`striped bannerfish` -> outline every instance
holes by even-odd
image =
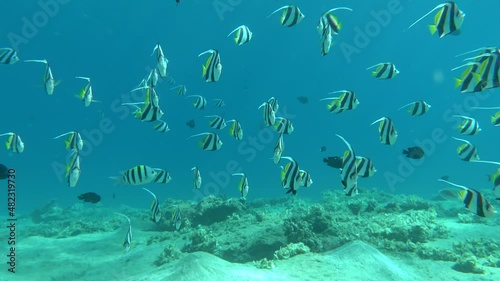
[[[82,89],[80,91],[77,97],[84,102],[85,106],[88,107],[92,102],[96,102],[97,101],[93,100],[93,94],[92,85],[90,79],[91,78],[78,76],[75,78],[80,79],[82,79],[88,81],[87,85]]]
[[[172,178],[171,177],[169,172],[163,169],[156,168],[154,169],[157,173],[157,174],[154,180],[153,179],[154,183],[162,184],[166,184],[170,182]]]
[[[281,117],[276,117],[277,120],[274,126],[276,131],[281,134],[291,134],[294,130],[294,128],[292,122],[288,119]]]
[[[225,104],[224,100],[220,99],[213,99],[213,100],[215,103],[215,108],[220,108],[225,106]]]
[[[121,171],[122,177],[110,177],[111,179],[115,179],[118,183],[122,184],[135,185],[140,185],[147,184],[155,180],[158,174],[156,170],[148,166],[144,165],[139,165],[122,172]]]
[[[238,188],[240,192],[242,201],[243,200],[246,200],[246,197],[249,191],[249,188],[247,176],[243,173],[234,173],[233,176],[242,176],[242,178],[239,184],[238,183]]]
[[[55,137],[52,139],[57,139],[64,136],[69,135],[69,137],[65,141],[65,145],[66,149],[74,149],[81,150],[83,147],[83,140],[79,132],[77,131],[70,131]]]
[[[202,133],[190,136],[188,139],[193,137],[200,136],[206,136],[200,141],[199,146],[202,150],[209,151],[215,151],[220,149],[223,143],[220,139],[220,138],[216,133],[212,133],[204,132],[206,133]]]
[[[277,98],[273,97],[269,98],[267,102],[268,102],[274,112],[278,112],[279,106],[279,104]]]
[[[9,133],[0,134],[0,136],[9,136],[5,144],[7,149],[15,153],[21,153],[24,151],[24,147],[25,147],[24,143],[19,135],[13,132],[7,132]]]
[[[120,213],[114,213],[116,214],[124,217],[128,222],[128,228],[123,245],[125,247],[125,251],[128,252],[129,252],[131,246],[132,238],[132,233],[131,222],[128,216],[125,215]]]
[[[243,131],[241,127],[241,124],[236,120],[235,119],[227,121],[227,123],[233,123],[231,127],[229,129],[229,134],[233,136],[236,140],[242,140],[243,136]]]
[[[218,51],[214,49],[210,49],[198,55],[198,57],[199,57],[205,54],[210,53],[210,55],[206,62],[202,67],[202,76],[205,80],[207,82],[216,82],[219,80],[222,70],[220,55]]]
[[[235,43],[239,46],[249,42],[252,38],[252,33],[248,27],[249,26],[243,25],[241,25],[239,26],[229,33],[227,37],[232,36],[230,35],[236,32],[234,39]]]
[[[159,42],[155,45],[155,46],[151,55],[151,56],[155,54],[156,51],[157,63],[157,67],[159,74],[161,78],[166,78],[167,74],[168,59],[166,58],[160,45]]]
[[[282,14],[280,19],[281,25],[287,27],[291,27],[301,22],[304,17],[305,17],[297,6],[293,5],[286,5],[276,10],[270,14],[267,18],[271,17],[272,15],[281,10],[284,10]]]
[[[273,154],[273,161],[276,165],[279,162],[284,151],[285,146],[284,143],[283,138],[283,134],[280,134],[280,135],[274,147]]]
[[[356,96],[354,92],[349,90],[339,90],[341,91],[336,91],[328,93],[329,94],[341,93],[340,97],[326,98],[320,100],[334,100],[329,104],[327,106],[329,112],[334,113],[340,113],[346,110],[351,110],[356,109],[359,104],[359,101]]]
[[[176,86],[172,88],[169,89],[172,90],[177,89],[176,94],[179,96],[185,96],[187,92],[187,90],[186,86],[182,85],[177,85],[179,86]]]
[[[80,162],[80,158],[79,151],[75,149],[74,149],[69,152],[68,157],[69,160],[66,166],[66,171],[67,185],[70,187],[75,187],[77,184],[81,173]]]
[[[142,121],[147,122],[151,122],[159,120],[164,114],[160,107],[156,106],[153,105],[153,103],[147,102],[138,102],[136,103],[124,103],[121,105],[129,105],[135,107],[136,109],[133,114],[134,114],[134,117]],[[141,104],[143,104],[142,108],[136,105]]]
[[[181,225],[182,221],[180,210],[180,208],[178,205],[177,207],[172,213],[171,222],[172,226],[174,226],[176,230],[179,230]]]
[[[18,52],[10,48],[0,48],[0,63],[5,64],[14,64],[18,62],[19,61]]]
[[[356,156],[356,160],[357,172],[358,176],[363,177],[369,177],[373,176],[376,172],[376,168],[374,166],[372,161],[368,158],[360,156]]]
[[[455,117],[464,119],[463,121],[458,127],[459,132],[463,135],[474,135],[481,131],[481,128],[479,127],[479,123],[473,118],[461,115],[452,115],[452,117]]]
[[[432,35],[437,32],[440,38],[441,38],[449,34],[455,35],[459,35],[461,27],[463,23],[465,17],[465,13],[459,9],[457,5],[454,2],[450,1],[445,3],[440,4],[409,26],[406,30],[410,29],[412,27],[417,23],[436,10],[440,9],[437,13],[434,18],[434,24],[428,26]]]
[[[196,166],[191,169],[193,172],[193,181],[194,189],[200,189],[202,183],[202,179],[201,174],[198,168]]]
[[[472,61],[452,69],[452,71],[466,66],[467,68],[462,74],[461,78],[455,78],[455,87],[461,87],[461,93],[478,92],[488,89],[495,88],[500,86],[500,49],[493,47],[484,47],[457,55],[457,57],[462,55],[481,50],[481,51],[477,56],[464,59],[464,61]]]
[[[264,107],[263,110],[263,115],[264,123],[266,127],[273,126],[275,123],[276,119],[275,112],[273,109],[272,105],[268,102],[264,102],[264,103],[260,105],[258,109],[262,108],[260,107]]]
[[[370,126],[378,122],[380,122],[379,129],[379,136],[382,144],[392,145],[396,143],[397,138],[397,132],[391,119],[387,117],[383,117],[373,122]]]
[[[310,187],[313,183],[312,177],[311,176],[307,171],[303,170],[299,170],[300,185],[303,187]]]
[[[157,85],[159,78],[157,77],[159,77],[157,68],[153,68],[150,72],[148,76],[144,79],[142,80],[145,81],[140,84],[145,87],[153,88]]]
[[[326,56],[329,52],[332,44],[332,41],[331,28],[326,27],[328,28],[324,28],[322,35],[321,33],[320,46],[320,53],[322,56]]]
[[[460,159],[467,162],[472,161],[476,161],[480,159],[478,153],[477,148],[472,144],[468,141],[466,140],[453,137],[453,139],[464,142],[464,144],[460,145],[457,149],[457,153]]]
[[[291,193],[295,195],[300,187],[301,181],[299,170],[299,165],[293,158],[285,156],[283,157],[281,157],[281,158],[289,160],[290,162],[282,168],[281,177],[282,187],[289,190],[285,194]]]
[[[353,10],[351,8],[345,7],[338,7],[329,10],[323,13],[320,18],[317,27],[317,29],[320,35],[324,34],[325,30],[330,29],[331,33],[335,35],[337,35],[340,31],[342,27],[342,25],[337,16],[336,16],[332,13],[337,10],[347,10],[352,12]]]
[[[423,100],[419,100],[405,105],[399,108],[398,110],[409,106],[410,107],[408,111],[409,115],[414,116],[420,116],[426,113],[427,113],[431,106],[424,101]]]
[[[156,123],[153,128],[157,131],[163,133],[170,131],[168,124],[164,121],[160,120],[157,120]]]
[[[52,70],[47,60],[45,59],[43,60],[25,60],[25,62],[31,62],[42,63],[46,64],[46,67],[43,78],[44,86],[47,95],[52,95],[56,86],[60,83],[58,82],[60,81],[56,82],[53,76]]]
[[[500,169],[497,169],[493,174],[489,176],[489,180],[494,183],[493,192],[493,193],[496,198],[496,200],[500,200]]]
[[[342,159],[342,167],[340,175],[341,178],[341,182],[344,187],[344,192],[345,190],[347,196],[352,196],[358,194],[357,185],[357,181],[358,177],[356,156],[350,144],[340,135],[336,134],[347,146],[349,148],[345,152]]]
[[[399,75],[399,70],[397,69],[396,68],[394,64],[390,62],[386,62],[384,63],[379,63],[375,65],[369,67],[365,70],[368,70],[376,67],[376,69],[375,70],[371,72],[372,76],[378,79],[390,79],[394,78],[398,73]]]
[[[438,179],[438,180],[449,184],[453,186],[461,188],[462,189],[455,193],[449,191],[448,194],[455,194],[457,199],[461,200],[465,205],[466,208],[470,211],[481,217],[491,217],[497,212],[493,206],[489,203],[479,191],[472,189],[459,185],[453,183],[442,179]],[[448,199],[452,199],[454,198],[446,197]]]
[[[212,128],[217,129],[224,129],[227,125],[223,117],[216,115],[212,115],[208,116],[204,116],[208,118],[214,118],[209,122],[209,126]]]
[[[455,88],[461,87],[460,88],[461,93],[468,93],[481,92],[483,89],[483,85],[480,79],[480,72],[479,74],[481,63],[477,62],[470,62],[463,65],[453,68],[452,71],[453,71],[462,67],[467,66],[466,70],[462,74],[461,78],[455,78]]]
[[[151,204],[150,211],[151,209],[151,220],[157,223],[160,221],[162,215],[160,210],[160,206],[156,196],[154,193],[149,190],[145,188],[141,188],[151,194],[153,197],[154,198]]]
[[[193,97],[197,98],[193,104],[193,106],[195,109],[202,110],[206,107],[207,101],[203,96],[197,95],[191,95],[186,97],[186,98]]]

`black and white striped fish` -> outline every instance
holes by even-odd
[[[224,129],[227,125],[225,120],[223,117],[216,115],[210,115],[204,117],[211,118],[213,119],[211,121],[210,119],[209,125],[211,128],[218,129]]]
[[[141,188],[151,194],[153,197],[154,198],[151,204],[150,210],[151,212],[151,220],[157,223],[160,221],[162,215],[160,209],[160,205],[158,200],[155,194],[149,190],[145,188]]]
[[[12,132],[10,132],[6,133],[0,134],[0,136],[9,136],[5,144],[7,149],[15,153],[22,153],[24,150],[25,145],[20,136],[16,133]]]
[[[281,134],[290,134],[294,131],[294,127],[291,121],[288,119],[281,117],[276,117],[276,122],[274,126],[276,131]]]
[[[81,174],[80,159],[79,151],[75,149],[69,152],[68,157],[68,162],[66,166],[66,175],[67,185],[70,187],[74,187],[77,185],[79,178]]]
[[[291,192],[294,196],[295,195],[300,187],[301,181],[298,163],[292,158],[290,157],[284,156],[280,158],[282,158],[291,161],[282,168],[281,177],[281,181],[283,188],[288,189],[287,194]]]
[[[481,131],[481,129],[478,122],[473,118],[461,115],[452,115],[452,117],[462,118],[463,120],[461,124],[458,127],[459,132],[463,135],[474,135]]]
[[[383,117],[370,124],[371,125],[380,122],[379,129],[379,135],[381,142],[381,143],[389,145],[394,145],[397,139],[398,134],[391,119],[387,117]]]
[[[378,79],[390,79],[394,78],[398,73],[399,75],[399,70],[397,69],[396,68],[394,64],[389,62],[384,62],[386,63],[379,63],[375,65],[371,66],[366,69],[367,70],[374,68],[376,68],[375,70],[371,72],[372,76]]]
[[[122,216],[126,219],[128,223],[128,227],[126,235],[124,241],[123,246],[125,247],[125,251],[128,252],[129,252],[131,246],[132,238],[132,233],[131,222],[128,216],[125,215],[120,213],[114,213],[121,216]]]
[[[222,70],[220,55],[218,51],[214,49],[210,49],[198,55],[198,57],[199,57],[205,54],[210,54],[210,55],[206,62],[202,67],[202,77],[204,78],[206,82],[217,82],[220,78],[220,77]]]
[[[202,183],[202,179],[201,174],[198,167],[197,168],[196,166],[191,169],[193,172],[193,181],[194,189],[200,189]]]
[[[273,97],[269,98],[267,102],[268,102],[274,112],[278,112],[279,106],[279,104],[277,98]]]
[[[19,61],[18,52],[10,48],[0,48],[0,63],[3,64],[14,64],[18,62]]]
[[[57,83],[55,80],[53,76],[52,70],[47,60],[45,59],[43,60],[25,60],[25,62],[30,62],[43,63],[47,66],[46,67],[43,77],[44,87],[47,95],[52,95],[54,92],[55,87],[59,84],[59,80]]]
[[[281,158],[285,148],[283,137],[283,133],[282,135],[281,133],[274,147],[273,154],[273,161],[276,165],[280,160]]]
[[[176,86],[172,88],[169,89],[172,90],[177,89],[176,94],[179,96],[185,96],[187,92],[187,90],[186,86],[182,85],[177,85],[179,86]]]
[[[264,102],[264,103],[260,105],[258,109],[261,109],[259,108],[263,107],[263,115],[264,125],[267,127],[274,126],[276,119],[275,111],[273,109],[272,105],[268,102]]]
[[[438,180],[462,189],[456,192],[450,191],[445,193],[441,190],[439,194],[446,194],[445,199],[454,199],[453,197],[463,202],[468,210],[481,217],[491,217],[497,212],[493,206],[489,203],[479,191],[459,185],[453,183],[442,179],[438,179]],[[450,197],[447,195],[453,195]]]
[[[248,179],[245,173],[234,173],[233,176],[242,176],[241,180],[238,185],[238,189],[239,189],[241,195],[241,199],[246,200],[246,196],[248,195],[249,189]]]
[[[88,82],[85,87],[80,90],[77,97],[84,102],[84,104],[87,108],[92,102],[96,102],[93,98],[93,90],[90,78],[86,77],[77,76],[76,78],[78,79],[82,79],[88,81]]]
[[[231,136],[232,136],[237,140],[242,140],[243,138],[243,131],[241,127],[241,124],[236,120],[235,119],[227,121],[227,123],[232,123],[231,127],[229,128],[229,132]]]
[[[325,28],[324,29],[322,35],[321,33],[320,46],[320,53],[322,56],[326,56],[329,52],[332,44],[332,33],[331,28],[327,28],[329,27]]]
[[[223,143],[221,141],[219,136],[215,133],[211,133],[205,132],[207,133],[202,133],[190,136],[188,139],[194,137],[200,136],[204,136],[200,142],[199,141],[199,146],[202,150],[209,151],[215,151],[220,149]]]
[[[313,183],[312,177],[311,176],[307,171],[303,170],[299,170],[300,184],[303,187],[310,187]]]
[[[166,78],[167,76],[168,59],[166,58],[160,45],[159,42],[155,45],[155,46],[151,55],[154,55],[156,51],[156,57],[157,63],[156,68],[158,69],[159,75],[162,78]]]
[[[157,174],[154,180],[155,183],[162,184],[166,184],[170,182],[172,178],[171,177],[169,172],[163,169],[156,168],[154,169],[157,173]]]
[[[119,173],[123,175],[120,177],[111,177],[109,178],[114,179],[118,182],[116,183],[131,185],[141,185],[146,184],[152,182],[157,178],[158,172],[154,169],[148,166],[144,165],[139,165]]]
[[[420,116],[426,113],[427,113],[431,106],[424,101],[423,100],[419,100],[405,105],[399,108],[398,110],[399,110],[406,107],[410,107],[408,111],[409,115],[414,116]]]
[[[229,33],[227,37],[232,36],[230,35],[236,32],[234,39],[235,43],[239,46],[249,42],[251,40],[253,35],[248,26],[244,25],[241,25],[239,26]]]
[[[439,9],[437,13],[434,18],[434,24],[429,25],[429,29],[432,35],[437,32],[440,37],[441,38],[449,34],[456,35],[460,34],[460,30],[463,23],[465,17],[465,13],[459,9],[457,5],[454,2],[450,1],[445,3],[440,4],[409,26],[406,30],[410,29],[410,28],[436,10]]]
[[[373,176],[376,172],[376,168],[374,166],[372,161],[368,158],[361,156],[356,156],[356,160],[357,172],[358,176],[363,177],[369,177]]]
[[[300,23],[305,16],[304,15],[297,6],[293,5],[288,5],[280,8],[271,13],[267,18],[271,17],[274,14],[282,10],[283,10],[283,12],[280,18],[280,22],[282,26],[289,27],[295,26],[296,24]]]
[[[338,7],[329,10],[323,13],[320,18],[317,27],[317,31],[318,31],[320,35],[324,34],[325,30],[329,29],[332,34],[337,35],[341,29],[342,25],[337,16],[333,14],[334,11],[341,10],[347,10],[352,12],[353,10],[351,8],[345,7]]]
[[[65,141],[65,145],[66,149],[73,149],[82,150],[83,146],[83,140],[80,133],[77,131],[71,131],[62,134],[53,138],[53,139],[57,139],[64,136],[69,135],[67,139]]]
[[[136,109],[133,114],[134,114],[134,117],[142,121],[147,122],[151,122],[159,120],[164,114],[164,113],[159,106],[154,106],[154,104],[150,102],[138,102],[136,103],[124,103],[121,105],[129,105],[135,107]],[[142,104],[142,107],[137,106]]]
[[[168,124],[164,121],[160,120],[157,120],[156,123],[153,128],[157,131],[163,133],[170,131]]]
[[[189,95],[191,96],[187,96],[187,98],[191,97],[195,97],[196,99],[194,103],[193,102],[193,106],[195,109],[202,110],[206,107],[207,101],[203,96],[197,95]]]
[[[346,110],[351,110],[356,109],[360,102],[359,101],[356,96],[354,92],[350,90],[339,90],[341,91],[336,91],[328,93],[328,94],[332,94],[341,93],[339,97],[327,98],[322,99],[319,101],[326,100],[334,100],[329,104],[327,105],[327,109],[332,113],[340,113]]]
[[[478,153],[477,149],[473,144],[466,140],[453,137],[453,139],[463,142],[464,143],[457,148],[457,153],[460,159],[464,161],[470,162],[471,161],[477,161],[480,159]]]
[[[171,221],[171,225],[175,227],[176,230],[179,230],[182,222],[181,211],[180,213],[180,208],[178,205],[177,207],[172,213]]]
[[[342,159],[342,166],[340,175],[341,179],[341,183],[344,187],[344,191],[346,192],[346,196],[352,196],[358,194],[357,185],[357,181],[358,177],[356,156],[354,151],[349,143],[340,135],[336,135],[346,144],[348,148],[345,152]]]

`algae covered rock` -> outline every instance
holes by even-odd
[[[156,266],[160,266],[167,263],[174,261],[178,259],[182,256],[182,252],[174,246],[172,245],[167,245],[154,263]]]
[[[472,256],[465,256],[452,266],[453,269],[457,271],[465,273],[484,274],[485,270],[480,266],[478,264],[476,257]]]
[[[240,200],[234,199],[225,200],[224,198],[212,196],[208,196],[201,201],[195,208],[195,212],[193,213],[192,222],[193,225],[210,225],[216,222],[220,222],[225,220],[231,216],[235,213],[242,214],[246,207]]]
[[[310,253],[310,248],[302,243],[291,243],[284,247],[280,248],[279,250],[275,251],[274,255],[275,259],[282,260],[301,254]]]
[[[184,252],[191,252],[202,251],[210,253],[215,254],[218,247],[218,243],[212,232],[208,230],[203,226],[199,225],[197,229],[193,231],[189,237],[190,242],[185,245],[183,249]]]

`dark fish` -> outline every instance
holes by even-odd
[[[419,159],[423,157],[424,156],[424,152],[422,148],[417,146],[415,147],[410,147],[408,148],[403,150],[403,154],[407,156],[406,157],[414,159]]]
[[[180,1],[181,0],[175,0],[176,4],[179,5]]]
[[[195,121],[192,119],[188,121],[187,120],[186,124],[188,127],[193,128],[196,126]]]
[[[2,179],[6,179],[8,176],[8,169],[5,165],[1,164],[0,165],[0,180]]]
[[[342,157],[335,156],[331,157],[323,158],[323,162],[325,162],[328,166],[339,169],[342,168],[343,163],[343,159]]]
[[[309,101],[307,96],[300,96],[296,98],[298,99],[297,100],[303,104],[307,104]]]
[[[325,152],[327,150],[326,146],[321,146],[320,149],[321,152]]]
[[[97,194],[93,192],[87,192],[89,193],[85,193],[78,196],[78,199],[82,200],[85,202],[93,203],[97,203],[100,202],[101,198],[100,195]]]
[[[449,176],[445,175],[446,176],[442,176],[441,179],[447,181],[449,180]]]

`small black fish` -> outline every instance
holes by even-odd
[[[2,179],[6,179],[8,176],[8,169],[5,165],[1,164],[0,165],[0,180]]]
[[[181,0],[175,0],[176,4],[179,5],[180,1]]]
[[[93,192],[87,192],[89,193],[85,193],[78,196],[78,199],[82,200],[85,202],[93,203],[97,203],[100,202],[101,198],[100,195],[97,194]]]
[[[196,124],[194,120],[192,119],[188,121],[187,120],[186,124],[188,127],[193,128],[197,125]]]
[[[320,149],[321,152],[325,152],[327,150],[326,146],[321,146]]]
[[[331,157],[323,158],[323,162],[325,162],[328,166],[339,169],[342,168],[343,160],[343,158],[342,157],[335,156]]]
[[[449,180],[449,176],[445,175],[446,176],[442,176],[440,179],[447,181]]]
[[[307,104],[309,101],[307,96],[301,96],[297,97],[297,100],[302,103],[305,104]]]
[[[422,148],[417,146],[415,147],[410,147],[404,150],[403,149],[403,154],[407,156],[406,157],[414,159],[419,159],[423,157],[424,156],[424,152]]]

